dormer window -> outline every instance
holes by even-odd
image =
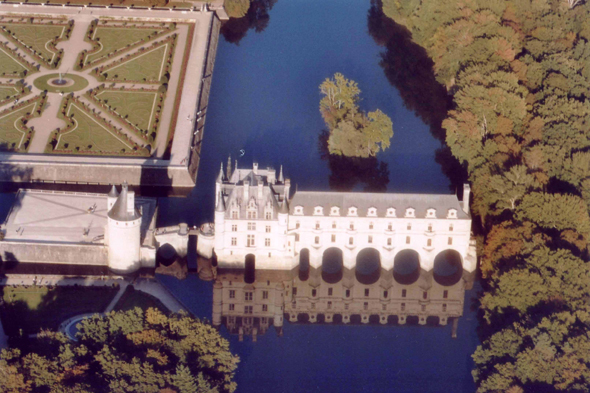
[[[457,210],[455,209],[449,209],[448,212],[447,218],[457,218]]]
[[[413,208],[407,208],[405,213],[405,217],[415,217],[415,209]]]
[[[350,207],[348,210],[348,215],[351,216],[357,216],[357,208],[355,207]]]
[[[314,209],[314,215],[323,215],[323,207],[319,206],[316,206]]]
[[[296,206],[294,210],[294,214],[299,215],[303,215],[303,207],[301,206]]]
[[[432,208],[431,208],[427,210],[427,217],[430,218],[435,218],[436,216],[436,210]]]
[[[395,217],[396,215],[395,208],[388,208],[386,212],[386,216],[389,217]]]
[[[272,220],[272,211],[266,211],[265,214],[265,219],[268,220]]]
[[[331,206],[330,215],[335,216],[336,216],[340,215],[339,207],[334,207],[336,206],[332,207]]]
[[[377,214],[377,209],[373,207],[371,208],[369,208],[368,211],[367,215],[370,216],[375,217]]]

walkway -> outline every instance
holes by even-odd
[[[115,306],[123,295],[129,284],[127,281],[123,281],[120,286],[120,287],[119,291],[106,308],[105,307],[104,313],[107,313],[113,310]]]
[[[49,135],[56,129],[65,127],[65,121],[57,117],[62,99],[64,98],[58,94],[48,94],[45,108],[42,116],[29,120],[27,126],[34,128],[35,133],[28,151],[31,153],[43,153],[49,142]]]

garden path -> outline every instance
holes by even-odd
[[[123,295],[128,285],[131,285],[126,281],[122,281],[121,284],[119,291],[105,309],[104,312],[105,314],[113,310],[115,306],[120,299]]]
[[[45,108],[42,116],[29,120],[27,126],[34,128],[35,132],[29,147],[29,153],[43,153],[49,141],[49,137],[52,131],[59,127],[61,128],[66,126],[66,122],[57,117],[62,99],[63,97],[58,94],[48,94]]]
[[[84,49],[88,50],[92,48],[91,44],[84,41],[87,31],[91,21],[85,18],[85,19],[78,20],[74,23],[74,27],[70,35],[70,39],[66,41],[62,41],[57,44],[57,47],[64,50],[64,54],[59,69],[53,72],[60,72],[64,73],[74,70],[74,66],[79,53]]]

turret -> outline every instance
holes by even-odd
[[[109,268],[116,273],[120,274],[131,273],[139,269],[140,265],[140,245],[141,215],[139,211],[135,208],[135,203],[134,192],[128,190],[127,182],[123,183],[121,191],[112,207],[108,212],[107,228],[108,234],[108,254]]]
[[[253,172],[256,176],[258,173],[258,163],[254,162],[253,165]]]
[[[221,163],[220,170],[216,180],[216,194],[219,194],[221,190],[221,186],[223,182],[224,178],[223,167],[223,163]]]
[[[463,207],[463,211],[467,214],[469,214],[470,210],[469,206],[470,200],[470,188],[469,184],[465,183],[464,185],[463,194],[463,203],[462,201]]]
[[[278,181],[280,183],[284,183],[283,171],[283,167],[281,164],[280,169]]]
[[[110,191],[107,195],[107,212],[111,210],[117,199],[119,195],[119,193],[116,188],[114,184]]]

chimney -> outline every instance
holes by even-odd
[[[286,200],[288,200],[290,195],[290,179],[285,179],[284,194],[285,201]]]
[[[254,162],[256,163],[253,163],[253,172],[256,176],[258,173],[258,163]]]
[[[470,193],[470,188],[469,184],[465,183],[464,185],[463,192],[463,211],[467,214],[469,214]]]
[[[244,200],[247,204],[248,203],[249,195],[249,182],[248,180],[244,180],[243,185],[243,190]]]
[[[273,169],[275,168],[268,167],[267,170],[267,180],[269,184],[275,184],[276,182],[276,171]]]

